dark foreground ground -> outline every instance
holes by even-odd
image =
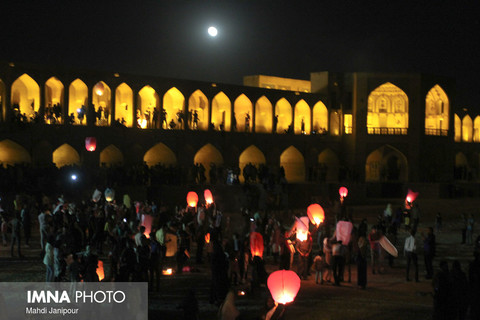
[[[352,264],[352,283],[344,282],[339,288],[329,283],[316,286],[313,273],[308,280],[302,281],[300,290],[294,302],[287,306],[286,319],[298,320],[307,319],[335,320],[364,319],[387,320],[392,319],[431,319],[433,301],[431,281],[424,278],[424,269],[423,256],[419,254],[420,278],[419,283],[405,281],[405,259],[402,254],[403,244],[406,232],[402,231],[399,235],[398,246],[400,256],[395,260],[393,268],[386,266],[385,273],[372,275],[369,265],[367,290],[362,290],[356,287],[356,266]],[[196,271],[162,278],[160,292],[149,294],[149,319],[182,319],[182,311],[178,307],[190,289],[194,289],[200,310],[199,319],[216,319],[217,307],[209,304],[210,282],[210,269],[208,264],[196,265],[190,264]],[[419,228],[420,232],[429,226],[433,226],[435,212],[442,212],[444,222],[442,231],[436,234],[438,254],[434,264],[437,269],[440,258],[448,260],[450,265],[453,260],[459,260],[464,271],[468,270],[468,262],[472,260],[473,246],[461,245],[461,229],[460,213],[473,213],[479,222],[480,199],[464,199],[460,200],[426,201],[420,202],[422,211],[421,222]],[[34,237],[31,248],[22,248],[25,259],[9,258],[9,247],[0,247],[0,281],[44,281],[44,267],[40,259],[40,249],[38,239]],[[246,291],[246,296],[237,296],[236,303],[243,319],[259,319],[264,311],[263,307],[267,296],[267,289],[263,288],[251,293],[247,284],[236,287],[236,291]],[[370,225],[375,221],[375,217],[383,211],[384,205],[367,205],[351,207],[355,224],[364,217],[368,219]],[[277,269],[270,256],[265,258],[267,272],[272,272]],[[478,228],[473,237],[478,235]]]

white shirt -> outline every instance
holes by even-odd
[[[404,247],[404,251],[407,252],[416,252],[416,248],[415,239],[411,234],[410,236],[406,238]]]

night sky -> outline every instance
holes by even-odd
[[[455,107],[466,108],[480,112],[480,95],[478,76],[480,57],[480,12],[475,7],[476,1],[266,1],[262,0],[212,1],[199,0],[183,1],[172,0],[166,1],[33,1],[3,0],[0,9],[0,60],[93,69],[196,80],[241,84],[245,75],[261,74],[302,79],[310,79],[310,73],[318,71],[417,72],[450,76],[456,78],[458,94]],[[211,24],[220,29],[217,38],[210,38],[206,31]]]

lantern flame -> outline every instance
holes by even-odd
[[[172,268],[170,268],[162,270],[162,274],[165,275],[172,275],[173,273],[173,272]]]
[[[205,243],[208,243],[206,244],[210,243],[210,233],[207,233],[205,236]]]
[[[302,241],[306,241],[308,237],[308,231],[301,231],[297,230],[296,236],[297,240]]]
[[[191,191],[192,192],[188,192],[187,197],[187,202],[188,206],[192,207],[196,207],[198,202],[198,196],[195,192]]]

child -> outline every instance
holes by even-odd
[[[323,252],[321,251],[319,251],[319,252],[315,257],[313,261],[313,265],[316,272],[315,281],[315,282],[317,285],[320,278],[320,284],[323,284],[323,278],[322,274],[323,268],[324,270],[326,266]]]

